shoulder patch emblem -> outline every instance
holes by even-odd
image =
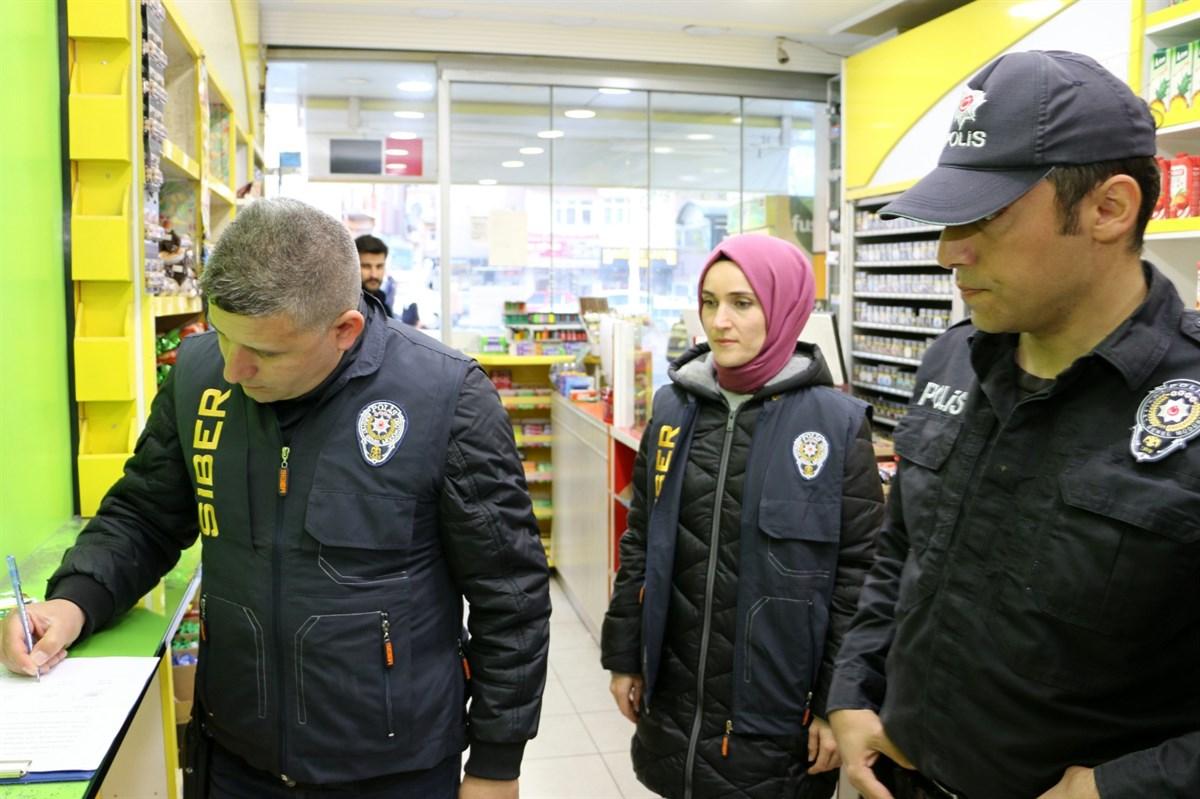
[[[1200,382],[1186,379],[1177,379],[1168,381],[1149,392],[1139,405],[1130,444],[1132,454],[1137,462],[1153,462],[1161,460],[1176,450],[1185,447],[1187,442],[1200,434]]]
[[[407,426],[406,413],[397,405],[388,401],[375,401],[365,406],[359,413],[357,418],[356,429],[361,454],[368,465],[378,467],[387,462],[395,453],[406,432]]]
[[[829,447],[827,439],[823,434],[813,431],[801,433],[793,442],[792,451],[800,476],[806,480],[812,480],[818,476],[829,455]]]

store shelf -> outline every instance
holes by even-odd
[[[1145,240],[1158,240],[1176,238],[1200,238],[1200,218],[1179,218],[1177,219],[1153,219],[1147,224]]]
[[[899,228],[895,229],[855,231],[853,236],[860,238],[892,237],[905,235],[935,233],[939,233],[943,230],[943,226],[924,225]]]
[[[202,310],[202,299],[198,297],[190,297],[178,295],[162,295],[150,297],[150,303],[152,312],[155,317],[161,317],[188,314],[199,314]]]
[[[881,425],[893,428],[899,424],[898,420],[891,419],[886,417],[874,416],[873,421]]]
[[[531,472],[527,471],[525,474],[526,483],[531,484],[548,484],[553,482],[553,474],[550,472],[539,472],[535,471]]]
[[[950,294],[926,294],[910,293],[888,292],[855,292],[855,298],[868,299],[890,299],[912,301],[928,301],[951,302],[954,296]]]
[[[919,334],[934,335],[939,335],[944,332],[947,328],[929,328],[866,322],[861,322],[856,320],[851,324],[856,328],[885,330]]]
[[[920,261],[902,261],[885,261],[863,262],[855,262],[854,266],[861,269],[882,268],[911,267],[938,267],[942,266],[936,260]]]
[[[871,383],[858,381],[854,381],[852,385],[859,388],[911,399],[913,395],[913,391],[887,386],[883,386]]]
[[[511,366],[534,365],[549,365],[573,362],[576,356],[558,355],[519,356],[503,354],[469,354],[482,366]]]
[[[207,184],[209,190],[212,196],[220,199],[230,206],[235,206],[238,201],[233,191],[227,186],[221,183],[213,181]]]
[[[161,160],[164,176],[168,179],[181,179],[200,180],[200,168],[198,163],[191,158],[178,146],[168,140],[163,142]]]
[[[921,360],[875,353],[865,351],[852,351],[853,357],[902,365],[913,366],[920,366]]]
[[[1159,44],[1177,44],[1200,38],[1200,0],[1188,0],[1147,15],[1145,21],[1145,34]]]
[[[533,510],[535,518],[540,521],[547,520],[552,520],[554,515],[552,507],[542,506],[534,504]]]
[[[586,332],[586,330],[582,325],[576,324],[524,324],[514,324],[506,323],[505,327],[516,329],[541,330],[569,330],[581,332]]]
[[[640,441],[645,429],[631,428],[620,428],[615,426],[611,428],[612,439],[632,449],[636,452],[640,446]]]
[[[507,409],[547,409],[551,407],[551,396],[506,396],[502,395],[500,399],[503,406]]]

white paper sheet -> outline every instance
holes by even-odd
[[[69,657],[37,681],[28,677],[15,675],[0,666],[0,760],[31,760],[30,772],[75,771],[93,771],[98,768],[158,664],[155,657]]]

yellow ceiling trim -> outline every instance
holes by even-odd
[[[845,185],[849,188],[866,186],[893,147],[948,92],[988,62],[1076,1],[1034,2],[1027,0],[977,0],[845,60],[844,72]]]

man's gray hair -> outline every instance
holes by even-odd
[[[261,199],[241,209],[221,235],[201,275],[201,287],[208,301],[228,313],[254,317],[286,313],[297,328],[306,330],[332,323],[341,313],[358,307],[362,289],[358,255],[352,238],[346,228],[330,215],[299,201],[287,198]]]

